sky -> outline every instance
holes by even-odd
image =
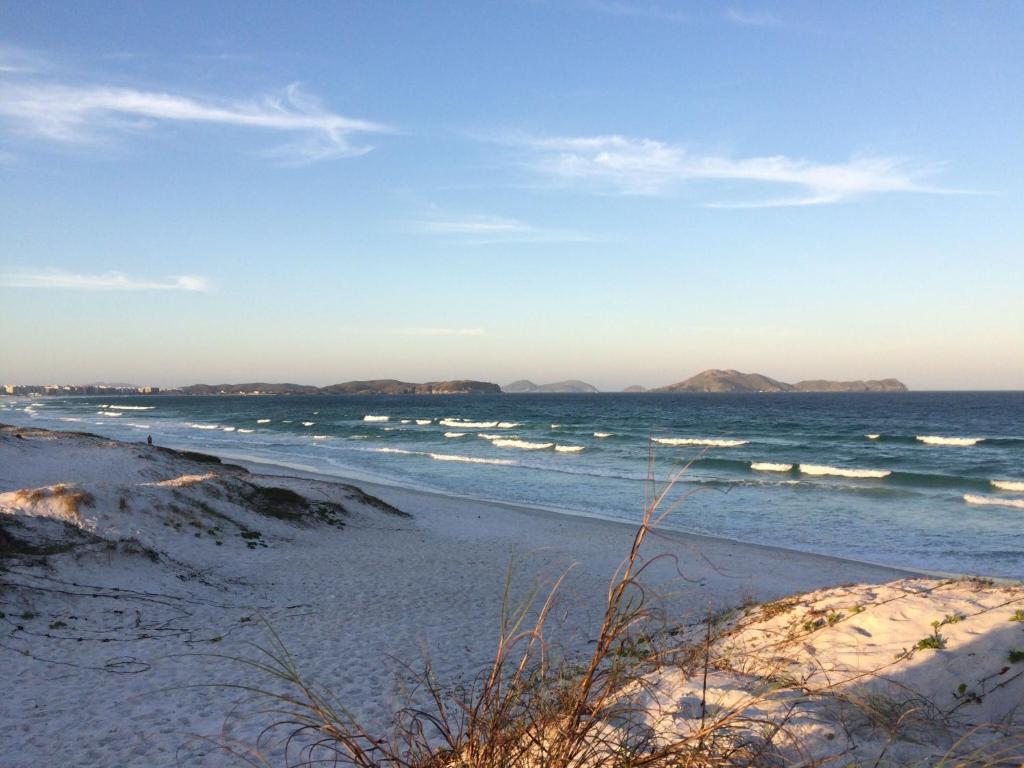
[[[200,382],[283,381],[320,384],[363,378],[588,381],[603,389],[669,384],[710,367],[757,371],[781,380],[898,377],[914,389],[1024,389],[1024,5],[1016,2],[679,3],[590,0],[482,2],[212,3],[182,2],[0,2],[0,381],[14,383],[121,381],[166,386]]]

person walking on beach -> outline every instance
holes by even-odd
[[[150,434],[148,435],[147,436],[147,444],[151,446],[153,443],[152,435]]]

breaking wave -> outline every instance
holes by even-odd
[[[376,452],[406,455],[413,455],[426,456],[434,460],[497,465],[504,465],[506,466],[515,464],[511,460],[501,459],[491,459],[458,455],[406,450],[399,448],[377,448]]]
[[[870,434],[866,434],[865,437],[866,438],[870,440],[877,440],[880,438],[880,434],[874,433]]]
[[[390,417],[386,415],[364,415],[363,420],[365,422],[389,422]]]
[[[480,422],[466,421],[455,419],[448,418],[439,420],[439,424],[451,427],[473,429],[479,429],[494,428],[499,426],[499,422],[495,421]]]
[[[314,435],[312,436],[314,440],[323,440],[327,439],[328,435]]]
[[[507,429],[514,428],[520,425],[518,422],[502,422],[504,421],[496,423],[498,428]]]
[[[593,437],[600,439],[611,437],[615,433],[599,432],[594,432]]]
[[[215,424],[211,425],[207,424],[201,424],[193,423],[189,425],[191,428],[203,430],[215,430],[219,428],[219,425]]]
[[[81,420],[80,418],[70,417],[63,417],[62,416],[61,421],[70,422],[80,422]]]
[[[850,478],[883,478],[888,477],[892,472],[888,470],[877,470],[846,468],[842,468],[825,465],[803,464],[799,464],[799,471],[804,474],[822,476],[836,476]]]
[[[305,427],[309,427],[313,426],[316,422],[307,421],[303,421],[302,424]]]
[[[969,494],[963,496],[964,501],[969,504],[981,505],[1002,506],[1020,509],[1024,509],[1024,498],[1018,499],[1010,499]]]
[[[570,453],[577,453],[582,451],[586,448],[584,446],[564,445],[555,445],[555,449],[557,452]]]
[[[458,432],[450,431],[444,433],[444,438],[459,438],[464,436],[468,433],[462,432]]]
[[[155,409],[155,406],[140,406],[118,405],[117,408],[122,411],[126,410],[141,411],[151,410]]]
[[[652,438],[653,442],[665,445],[674,446],[698,446],[721,447],[735,447],[748,444],[749,440],[708,438]]]
[[[415,422],[418,425],[427,425],[431,424],[433,420],[431,419],[416,419]]]
[[[129,423],[129,426],[140,429],[149,429],[150,427],[149,425],[145,424],[133,423]]]
[[[226,427],[222,427],[222,431],[228,432],[232,432],[236,431],[236,427],[230,426]]]
[[[240,433],[250,433],[254,432],[254,430],[245,428],[239,428],[237,431]]]
[[[496,438],[491,440],[491,444],[497,447],[508,448],[514,448],[526,450],[540,450],[552,448],[555,444],[550,442],[543,443],[539,443],[513,439]]]
[[[991,485],[996,488],[1002,490],[1007,491],[1024,492],[1024,481],[992,480]]]
[[[256,423],[259,424],[270,423],[272,419],[266,418],[262,419],[258,419]]]
[[[793,464],[764,462],[753,462],[750,466],[751,470],[759,471],[788,472],[793,469]]]
[[[929,445],[954,446],[972,446],[984,440],[984,438],[954,437],[948,437],[930,435],[926,436],[916,436],[916,441]]]

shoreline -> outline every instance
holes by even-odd
[[[635,531],[639,523],[594,513],[540,506],[532,506],[485,497],[478,497],[404,485],[377,480],[323,472],[286,462],[263,461],[237,454],[209,452],[219,458],[235,463],[256,474],[265,477],[299,478],[343,483],[358,484],[371,493],[378,496],[396,493],[412,496],[425,496],[440,501],[462,502],[503,509],[527,516],[555,517],[589,521]],[[660,537],[679,540],[683,543],[699,542],[748,548],[782,557],[812,558],[855,566],[865,566],[894,572],[894,578],[962,578],[977,575],[919,569],[796,549],[774,544],[764,544],[674,528],[655,528]],[[297,477],[264,470],[278,468],[300,473]],[[1015,582],[1016,580],[994,578],[995,581]],[[981,574],[982,578],[992,578]]]

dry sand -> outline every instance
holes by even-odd
[[[255,713],[238,690],[207,684],[257,681],[246,669],[207,654],[254,655],[252,643],[266,643],[268,620],[306,672],[372,726],[386,725],[416,670],[428,659],[441,680],[451,685],[474,676],[493,653],[506,570],[514,557],[514,593],[523,594],[535,578],[548,585],[569,566],[557,631],[567,647],[585,649],[612,575],[632,540],[633,528],[624,524],[362,483],[356,486],[280,468],[260,467],[260,474],[155,447],[69,433],[0,427],[0,765],[9,768],[46,765],[105,766],[237,765],[215,743],[252,744],[268,718]],[[802,628],[814,610],[843,613],[842,621],[811,631],[810,654],[837,670],[875,663],[932,631],[929,622],[957,610],[970,618],[942,628],[949,648],[904,658],[900,674],[916,668],[943,669],[934,693],[940,697],[995,667],[1024,628],[1001,617],[1020,592],[1004,598],[963,582],[903,581],[910,574],[895,569],[699,536],[660,533],[647,544],[649,554],[669,554],[650,573],[675,624],[693,624],[714,610],[845,584],[864,585],[805,597],[761,628],[729,624],[729,643],[757,646],[757,639]],[[650,708],[674,713],[674,727],[684,727],[689,680],[679,671],[664,670],[655,683],[663,695]],[[983,697],[986,709],[959,707],[993,720],[1022,696],[1018,682]],[[764,669],[729,670],[724,664],[722,686],[755,689]],[[818,688],[825,684],[798,654],[791,676]],[[290,497],[264,488],[292,489],[308,500],[289,506]],[[849,601],[866,609],[853,615]]]

